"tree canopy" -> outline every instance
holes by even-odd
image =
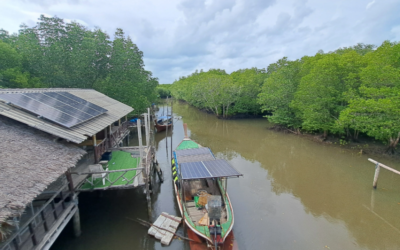
[[[175,98],[184,100],[196,107],[211,111],[217,115],[225,117],[244,113],[253,114],[268,113],[267,118],[273,123],[297,130],[301,129],[310,132],[321,132],[326,137],[329,133],[345,136],[349,139],[357,140],[360,132],[374,138],[388,143],[388,149],[393,151],[400,139],[400,43],[386,41],[380,46],[360,43],[354,46],[340,48],[332,52],[324,53],[321,49],[315,56],[305,56],[298,60],[289,60],[285,57],[269,65],[266,70],[254,68],[248,69],[241,69],[228,74],[222,69],[196,72],[186,77],[182,77],[172,84],[171,93]]]
[[[158,84],[158,79],[153,77],[151,72],[144,69],[143,54],[129,36],[125,36],[123,29],[117,29],[112,41],[107,33],[98,28],[91,30],[76,22],[66,22],[62,19],[57,17],[47,17],[41,15],[36,26],[30,27],[22,24],[19,33],[10,35],[6,30],[0,30],[0,85],[4,88],[35,88],[39,87],[56,88],[91,88],[101,92],[134,108],[136,113],[142,113],[157,97],[156,88]]]

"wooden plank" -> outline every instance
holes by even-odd
[[[195,207],[195,202],[194,201],[192,202],[186,202],[186,206],[187,208],[191,207]]]
[[[160,239],[162,244],[167,245],[169,245],[172,240],[174,237],[174,233],[177,229],[183,218],[170,215],[167,213],[163,212],[157,219],[153,224],[153,226],[148,230],[148,234],[153,235],[156,239]]]
[[[161,227],[162,223],[164,222],[166,218],[162,216],[159,216],[157,220],[153,223],[156,226]],[[154,236],[158,231],[158,229],[152,226],[148,231],[148,235],[149,234]]]
[[[161,243],[167,245],[169,245],[172,240],[174,235],[172,233],[168,232],[166,232],[164,236],[161,240]]]
[[[163,229],[165,229],[169,230],[169,226],[172,221],[171,219],[164,217],[166,218],[165,220],[160,227]],[[156,239],[161,239],[169,232],[167,232],[163,230],[159,230],[155,236]]]
[[[179,223],[181,222],[181,218],[177,219],[177,217],[170,215],[164,212],[161,214],[165,217],[175,221]]]

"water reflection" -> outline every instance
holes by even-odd
[[[243,179],[235,180],[229,191],[234,204],[236,219],[235,234],[241,248],[253,249],[262,248],[264,243],[271,245],[271,249],[290,249],[295,247],[302,249],[321,249],[326,246],[335,249],[395,249],[400,248],[399,190],[400,177],[385,171],[376,191],[372,191],[372,180],[375,166],[367,161],[367,156],[361,156],[334,146],[315,143],[294,135],[277,133],[267,130],[269,124],[264,120],[250,120],[228,121],[220,120],[201,112],[191,115],[195,111],[187,105],[176,105],[175,112],[184,117],[192,133],[192,138],[209,147],[221,157],[229,159],[233,165],[246,175]],[[399,168],[399,163],[384,159],[388,165]],[[376,197],[371,208],[371,192]]]

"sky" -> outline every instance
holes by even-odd
[[[33,28],[41,14],[48,16],[57,16],[67,21],[76,21],[91,29],[99,27],[112,37],[117,28],[122,28],[144,54],[145,69],[151,71],[161,84],[167,84],[192,73],[197,69],[206,71],[213,68],[225,69],[227,73],[246,68],[263,68],[283,57],[295,60],[307,55],[312,56],[320,50],[327,52],[361,43],[380,45],[385,40],[400,41],[400,0],[234,0],[112,0],[0,0],[0,27],[12,33],[18,32],[19,26],[23,23]]]

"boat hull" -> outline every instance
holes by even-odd
[[[185,215],[185,211],[183,202],[180,196],[179,191],[177,186],[173,181],[173,185],[175,193],[176,198],[180,212],[185,223],[191,231],[202,238],[209,244],[214,245],[213,239],[210,237],[204,234],[198,230],[191,224],[191,220]],[[224,243],[227,237],[231,233],[234,223],[234,215],[232,206],[230,200],[229,196],[226,192],[226,196],[231,212],[230,216],[232,217],[232,221],[228,229],[222,238],[222,244]]]
[[[155,124],[155,129],[156,127],[157,132],[161,132],[166,130],[168,126],[168,130],[172,129],[172,123],[168,125],[163,125]]]

